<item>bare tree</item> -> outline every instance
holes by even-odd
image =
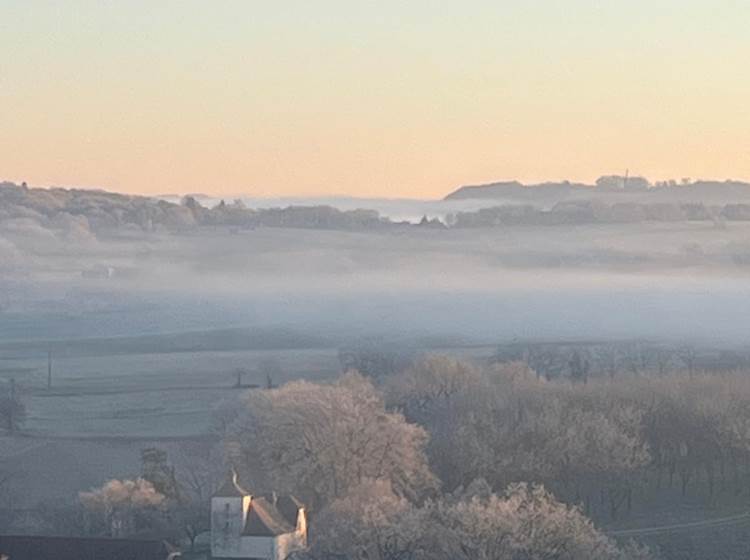
[[[273,389],[276,385],[283,375],[283,370],[278,359],[270,357],[260,361],[258,365],[258,378],[264,380],[264,385],[266,389]]]
[[[196,538],[210,528],[210,499],[221,483],[224,472],[224,462],[216,446],[207,442],[191,442],[181,446],[179,453],[180,465],[177,471],[178,497],[170,506],[175,521],[183,535],[189,539],[191,551],[194,549]]]
[[[145,480],[151,483],[156,491],[164,496],[168,499],[179,499],[179,490],[176,478],[174,466],[169,463],[167,453],[165,450],[155,447],[150,447],[142,450],[141,454],[142,470],[141,476]]]

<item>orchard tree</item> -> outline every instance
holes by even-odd
[[[165,503],[165,496],[156,491],[153,484],[141,478],[134,480],[120,480],[114,479],[107,482],[102,486],[79,494],[80,501],[93,521],[102,527],[105,534],[112,537],[122,537],[134,534],[141,530],[152,527],[150,521],[159,516]]]

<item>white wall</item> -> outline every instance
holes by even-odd
[[[274,554],[275,547],[274,545],[274,537],[252,537],[244,536],[241,540],[241,548],[242,558],[261,558],[271,560],[275,559]]]
[[[303,514],[298,520],[298,528],[295,532],[273,537],[257,537],[241,536],[245,524],[250,498],[228,498],[214,497],[211,503],[211,552],[213,556],[230,558],[249,559],[285,560],[292,551],[306,549],[306,520]]]
[[[211,502],[211,547],[212,555],[219,557],[223,556],[240,558],[242,553],[241,548],[241,534],[244,528],[246,513],[246,502],[250,499],[237,497],[227,498],[214,497]]]

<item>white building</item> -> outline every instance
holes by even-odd
[[[284,560],[293,552],[303,550],[307,547],[307,520],[304,506],[295,498],[289,495],[281,496],[255,497],[241,487],[238,482],[234,473],[211,499],[211,553],[214,560],[233,559]]]

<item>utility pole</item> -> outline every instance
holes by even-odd
[[[47,383],[47,387],[49,391],[52,387],[52,354],[51,350],[52,349],[48,350],[48,366],[47,371],[48,369]]]
[[[16,395],[16,391],[15,378],[10,378],[10,399],[8,415],[8,428],[10,433],[13,434],[15,430],[15,415]]]

